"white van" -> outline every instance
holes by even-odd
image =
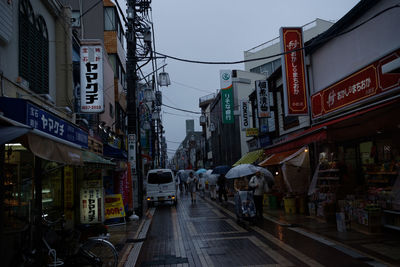
[[[175,179],[173,172],[169,169],[154,169],[148,171],[147,176],[146,199],[150,207],[154,202],[160,202],[171,201],[175,206],[177,203],[177,195]]]

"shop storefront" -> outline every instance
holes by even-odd
[[[72,194],[69,181],[74,179],[74,166],[83,165],[82,148],[87,148],[87,134],[73,124],[26,100],[0,97],[1,122],[0,135],[9,137],[3,139],[1,144],[4,149],[2,154],[1,167],[2,171],[0,176],[2,197],[1,202],[1,222],[2,230],[0,234],[2,240],[7,240],[8,244],[5,248],[11,250],[6,253],[7,259],[5,259],[6,265],[23,242],[40,240],[40,232],[26,232],[30,227],[40,223],[42,215],[59,216],[65,209],[73,205],[68,199]]]
[[[318,149],[319,155],[318,159],[319,163],[314,175],[309,192],[310,197],[309,210],[311,215],[330,221],[335,221],[338,213],[343,217],[349,227],[356,228],[370,232],[378,232],[386,228],[400,230],[400,209],[399,200],[400,181],[399,177],[400,155],[400,142],[397,137],[400,133],[400,117],[395,114],[400,114],[400,103],[398,99],[358,111],[327,126],[328,138],[326,142],[320,142]]]

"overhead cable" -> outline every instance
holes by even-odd
[[[173,56],[158,52],[155,52],[156,54],[176,60],[188,63],[200,64],[217,65],[224,65],[239,64],[243,63],[256,61],[268,59],[280,56],[308,48],[314,46],[332,39],[342,35],[350,32],[356,29],[366,23],[388,11],[395,8],[399,8],[400,4],[398,4],[387,8],[379,12],[368,19],[353,27],[347,30],[329,37],[320,40],[316,43],[311,43],[310,45],[300,48],[268,56],[257,58],[243,60],[233,61],[206,61],[186,59]]]

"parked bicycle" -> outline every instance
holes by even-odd
[[[18,258],[17,262],[15,262],[15,266],[47,266],[51,267],[62,266],[105,266],[116,267],[118,263],[118,254],[114,246],[107,240],[109,236],[103,232],[102,234],[95,236],[87,237],[83,238],[82,230],[68,230],[64,229],[65,220],[62,217],[54,221],[49,220],[47,216],[43,216],[42,225],[42,235],[41,239],[42,243],[41,249],[35,249],[29,250],[25,249],[21,249],[21,254]],[[91,229],[85,229],[84,233],[88,233]]]

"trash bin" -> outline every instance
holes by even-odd
[[[278,207],[278,205],[277,196],[273,195],[268,195],[268,200],[269,208],[272,209],[277,209]]]
[[[305,204],[306,200],[305,202],[305,197],[301,196],[299,196],[296,198],[297,206],[297,212],[301,214],[304,214],[305,212]]]
[[[284,200],[284,203],[285,213],[291,214],[295,214],[296,212],[296,198],[290,197],[286,197],[282,200]]]

